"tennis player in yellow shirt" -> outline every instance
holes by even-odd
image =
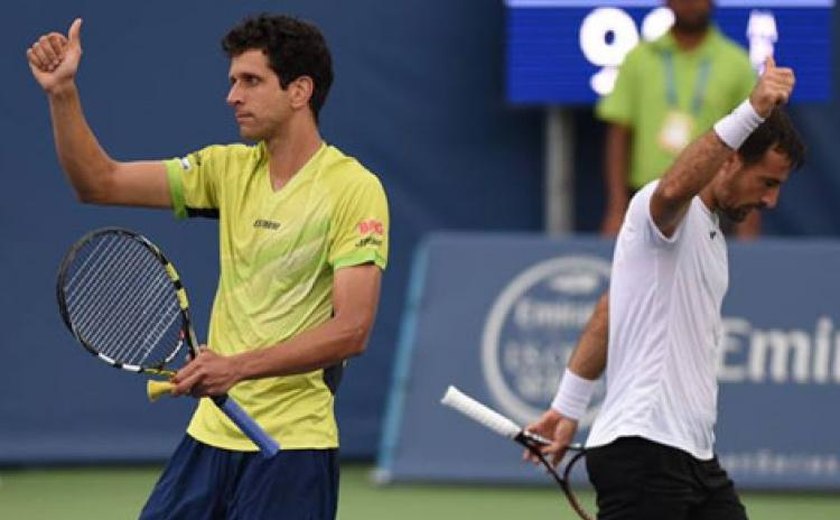
[[[27,52],[30,69],[48,97],[59,161],[79,199],[86,203],[171,208],[177,217],[209,217],[219,221],[220,275],[212,312],[208,345],[174,377],[175,393],[201,397],[228,392],[284,449],[273,458],[263,459],[252,442],[207,400],[201,398],[184,438],[169,461],[140,516],[144,519],[278,518],[334,519],[338,494],[338,433],[333,409],[334,397],[345,359],[363,353],[377,311],[381,274],[387,265],[389,217],[386,197],[379,180],[356,160],[324,142],[318,130],[318,114],[325,101],[333,79],[331,56],[323,35],[316,26],[287,16],[262,15],[244,20],[223,37],[222,46],[230,59],[228,105],[232,108],[242,137],[253,144],[213,145],[175,159],[125,162],[112,159],[97,141],[84,116],[75,80],[82,52],[80,18],[73,22],[67,35],[53,32],[40,37]]]

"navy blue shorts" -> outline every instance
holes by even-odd
[[[265,459],[257,452],[240,452],[217,448],[201,443],[186,435],[173,454],[153,490],[140,516],[144,520],[278,519],[291,520],[332,520],[336,517],[339,473],[337,450],[282,450],[270,459]]]

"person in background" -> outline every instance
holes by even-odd
[[[663,174],[686,145],[711,127],[714,122],[735,108],[752,90],[756,77],[746,51],[719,31],[711,21],[713,8],[712,0],[668,0],[664,3],[674,13],[674,23],[667,34],[651,42],[642,42],[629,52],[619,70],[614,90],[597,103],[596,116],[607,123],[604,157],[606,204],[601,230],[604,236],[615,237],[619,231],[630,197],[644,185]],[[756,237],[760,231],[760,215],[755,213],[743,223],[737,225],[735,232],[738,237]],[[728,231],[732,225],[728,224],[723,228]]]

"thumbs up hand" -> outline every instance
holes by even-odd
[[[795,75],[793,69],[785,67],[777,67],[773,56],[768,56],[764,64],[764,71],[750,95],[750,103],[759,115],[764,118],[768,117],[775,107],[787,103],[793,91],[795,83]]]
[[[53,32],[43,35],[28,49],[26,53],[30,68],[36,80],[46,92],[50,93],[74,80],[81,59],[82,51],[80,34],[82,22],[81,18],[76,18],[70,27],[67,36],[57,32]]]

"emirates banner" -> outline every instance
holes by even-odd
[[[382,480],[451,480],[504,482],[545,482],[545,475],[520,462],[520,447],[439,404],[448,384],[454,386],[524,426],[545,410],[556,390],[560,374],[600,294],[608,288],[613,242],[595,238],[548,239],[541,236],[453,234],[437,234],[428,239],[417,255],[402,330],[377,471]],[[840,395],[840,308],[836,296],[840,291],[840,278],[831,267],[840,264],[840,241],[764,240],[748,243],[729,243],[730,289],[723,306],[725,339],[718,352],[719,404],[716,451],[726,469],[742,488],[840,489],[840,420],[832,413]],[[583,421],[578,440],[584,441],[604,393],[601,387]]]

